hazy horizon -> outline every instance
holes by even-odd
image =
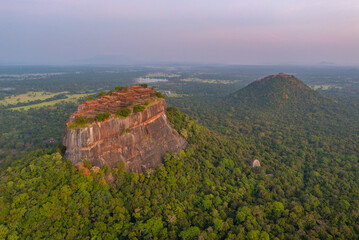
[[[65,64],[111,62],[135,63],[158,62],[177,62],[200,63],[259,65],[307,65],[316,64],[359,65],[359,2],[352,0],[319,0],[315,1],[303,0],[265,0],[241,1],[227,0],[223,1],[203,0],[192,1],[136,0],[129,2],[121,0],[98,1],[94,0],[55,0],[50,2],[43,0],[22,0],[14,1],[7,0],[0,2],[0,29],[3,34],[0,40],[0,64]]]

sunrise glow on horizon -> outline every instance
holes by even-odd
[[[97,0],[56,0],[52,1],[40,0],[5,0],[0,3],[0,28],[1,32],[0,45],[0,63],[18,62],[40,64],[62,64],[71,63],[76,60],[90,58],[97,55],[120,55],[141,61],[188,62],[236,64],[317,64],[327,62],[343,65],[359,65],[359,1],[355,0],[270,0],[237,1],[233,0],[216,1],[212,0],[182,1],[155,0],[151,1],[137,0],[130,1],[116,0],[101,1]]]

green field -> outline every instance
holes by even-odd
[[[187,94],[182,94],[172,93],[174,94],[170,94],[166,95],[166,97],[173,98],[178,98],[190,96]]]
[[[50,106],[63,102],[75,102],[80,98],[88,96],[90,94],[68,94],[66,99],[61,99],[35,104],[19,107],[11,108],[11,110],[28,110],[31,108],[35,108],[46,107]]]
[[[24,94],[16,95],[14,95],[7,97],[4,99],[0,101],[0,105],[5,105],[3,106],[11,105],[19,103],[25,103],[38,100],[45,100],[53,97],[59,94],[69,93],[67,92],[59,92],[57,93],[45,92],[39,91],[41,92],[28,92]]]
[[[194,78],[184,78],[186,79],[181,79],[181,81],[186,82],[198,82],[214,84],[231,84],[235,83],[235,81],[227,80],[208,79]]]

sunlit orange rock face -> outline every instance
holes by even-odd
[[[82,116],[93,117],[99,113],[109,112],[113,114],[120,109],[126,107],[145,104],[143,103],[148,102],[152,102],[159,99],[155,96],[150,96],[155,94],[157,92],[151,89],[140,86],[132,86],[120,91],[113,92],[105,96],[99,98],[95,100],[87,101],[80,105],[75,113],[71,115],[67,122],[67,125],[75,120],[75,118]]]
[[[186,147],[187,143],[169,124],[166,113],[166,104],[164,99],[156,97],[153,90],[139,86],[134,86],[122,91],[112,93],[96,100],[88,101],[80,105],[77,111],[67,120],[67,127],[78,117],[92,117],[99,113],[107,112],[112,113],[110,117],[102,122],[95,121],[81,128],[73,129],[67,128],[63,139],[63,143],[66,147],[66,152],[65,157],[75,164],[85,160],[90,161],[92,165],[101,167],[107,163],[110,167],[115,167],[118,162],[122,161],[129,170],[139,172],[143,172],[147,169],[160,165],[166,152],[174,153]],[[132,107],[138,105],[143,105],[145,102],[150,103],[144,111],[136,113],[132,112],[128,117],[122,118],[115,115],[118,110],[125,107]]]

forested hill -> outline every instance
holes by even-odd
[[[234,127],[226,129],[233,133],[244,130],[246,132],[251,129],[255,129],[263,134],[268,135],[268,131],[272,132],[277,131],[291,135],[301,135],[307,137],[311,135],[340,139],[344,136],[352,139],[358,139],[358,135],[359,125],[357,119],[359,119],[359,110],[357,107],[323,95],[311,89],[298,79],[291,75],[283,74],[277,74],[268,76],[253,82],[247,86],[228,96],[221,101],[216,101],[213,105],[212,109],[207,112],[208,117],[202,116],[203,119],[208,119],[211,110],[218,112],[215,115],[224,125]],[[209,126],[212,121],[208,120]]]
[[[334,101],[313,90],[298,79],[292,75],[280,73],[281,74],[270,75],[256,80],[247,86],[230,95],[226,99],[227,103],[244,105],[255,110],[275,110],[280,111],[303,110],[309,110],[317,106],[322,106],[326,104],[334,104]]]
[[[351,138],[350,142],[354,141],[359,138],[358,135],[359,126],[358,122],[359,116],[359,109],[357,104],[328,97],[310,88],[294,76],[285,74],[276,74],[259,79],[231,94],[223,98],[194,98],[172,102],[183,111],[189,114],[206,126],[219,132],[226,135],[237,136],[244,134],[250,137],[254,135],[259,135],[271,137],[275,134],[281,134],[284,138],[286,134],[289,136],[299,135],[307,138],[312,135],[332,138],[334,134],[340,140],[343,136]]]

